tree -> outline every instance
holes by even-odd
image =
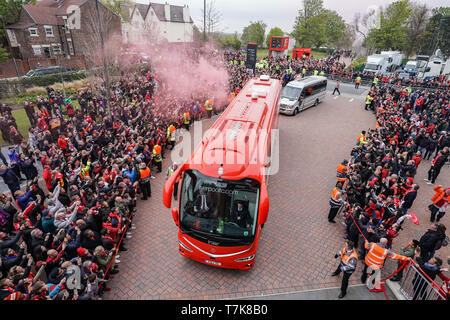
[[[197,42],[202,40],[203,38],[203,36],[199,28],[194,24],[193,27],[193,38],[194,42]]]
[[[345,27],[343,35],[336,43],[335,46],[338,49],[351,49],[356,39],[356,31],[354,26],[350,24],[346,24]]]
[[[206,2],[206,8],[201,10],[202,15],[201,22],[201,31],[204,32],[206,27],[206,35],[210,35],[215,32],[219,32],[220,30],[220,25],[222,21],[222,14],[218,10],[216,7],[216,0],[210,0]]]
[[[3,24],[6,25],[12,24],[18,22],[20,12],[23,4],[34,4],[37,0],[0,0],[0,15],[4,21],[0,21],[0,62],[8,60],[8,54],[5,48],[7,44],[6,33],[3,28]]]
[[[267,26],[263,21],[258,21],[256,22],[250,22],[250,24],[243,29],[243,34],[242,32],[241,40],[244,44],[251,43],[255,43],[259,46],[262,46],[264,44],[265,36],[265,30]]]
[[[335,11],[326,10],[320,17],[322,17],[325,28],[326,38],[326,42],[329,46],[336,47],[337,44],[341,39],[344,35],[346,27],[346,24],[343,18]]]
[[[424,38],[424,45],[421,51],[422,54],[432,55],[437,49],[441,49],[442,53],[446,56],[450,56],[450,7],[441,7],[437,8],[433,8],[431,12],[431,16],[426,27]]]
[[[222,36],[218,35],[216,38],[216,40],[220,46],[222,49],[231,48],[235,50],[239,50],[241,47],[241,41],[240,41],[238,36],[237,33],[232,34],[234,35],[228,35]]]
[[[422,47],[426,40],[427,35],[426,33],[426,29],[430,15],[430,11],[426,4],[421,5],[417,3],[413,3],[411,7],[412,7],[412,11],[407,21],[407,28],[406,30],[407,34],[408,44],[405,50],[406,57],[411,56],[414,52],[418,52],[422,51]]]
[[[133,4],[134,3],[130,0],[100,0],[100,2],[109,8],[126,22],[127,22],[131,19],[130,12],[130,8],[132,8]]]
[[[296,18],[292,34],[296,39],[298,44],[302,47],[319,47],[324,45],[335,46],[344,35],[346,26],[344,20],[337,12],[323,8],[323,0],[303,0],[303,8],[299,10],[299,14]]]
[[[266,46],[269,47],[270,47],[270,41],[271,37],[279,37],[284,35],[284,33],[280,28],[276,27],[275,27],[271,29],[267,35],[266,40]]]
[[[391,3],[385,10],[383,10],[380,15],[380,27],[371,29],[365,41],[365,46],[373,46],[378,49],[397,50],[403,50],[408,46],[407,27],[407,22],[412,10],[409,0],[402,0]]]
[[[4,62],[7,61],[9,56],[7,51],[1,46],[0,47],[0,62]]]

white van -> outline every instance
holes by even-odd
[[[280,109],[280,113],[291,115],[295,115],[299,112],[313,106],[317,106],[325,97],[327,82],[327,78],[322,76],[309,76],[290,82],[283,88],[279,104]]]

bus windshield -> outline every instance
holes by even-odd
[[[247,178],[240,180],[223,180],[206,176],[195,170],[188,170],[184,173],[180,201],[180,226],[183,232],[201,241],[220,246],[233,246],[249,244],[253,242],[256,229],[259,198],[259,182],[253,179]]]
[[[300,96],[300,94],[302,90],[302,88],[299,88],[290,86],[286,86],[283,90],[281,96],[282,98],[286,98],[290,100],[297,100]]]

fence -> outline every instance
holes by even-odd
[[[411,264],[407,269],[399,284],[400,286],[399,293],[407,300],[446,300],[447,298],[444,291],[438,287],[436,283],[426,276],[420,268],[414,264]]]
[[[86,61],[84,56],[71,56],[70,59],[66,57],[54,58],[31,58],[23,60],[21,59],[16,59],[14,66],[14,61],[10,59],[4,62],[0,63],[0,79],[5,78],[13,78],[17,77],[16,65],[20,76],[22,76],[30,70],[35,68],[40,67],[56,66],[60,64],[65,67],[70,68],[74,68],[78,70],[82,70],[86,69]]]
[[[428,86],[417,86],[406,84],[399,85],[390,83],[387,83],[379,81],[377,86],[381,86],[392,87],[396,89],[401,89],[409,85],[413,91],[420,90],[434,90],[445,91],[449,89],[447,86],[438,87]],[[336,75],[325,73],[323,76],[327,77],[327,79],[336,81],[337,79],[342,83],[351,84],[355,84],[356,78],[344,76]],[[361,79],[360,86],[367,87],[372,85],[373,79],[372,77],[362,76]],[[305,75],[309,76],[313,75],[313,71],[307,71]],[[395,83],[398,83],[397,79]]]

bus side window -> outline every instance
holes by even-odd
[[[307,97],[313,94],[313,87],[309,87],[304,89],[305,95],[305,97]]]

